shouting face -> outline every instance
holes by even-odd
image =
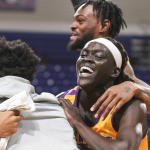
[[[107,47],[102,44],[95,42],[91,42],[85,47],[84,48],[81,52],[76,64],[77,74],[77,79],[78,85],[79,85],[83,88],[96,88],[107,85],[111,80],[111,76],[116,66],[112,53],[109,51]]]

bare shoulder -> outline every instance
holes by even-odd
[[[118,113],[123,115],[124,114],[133,114],[131,113],[136,114],[133,116],[138,116],[138,114],[146,115],[147,113],[147,111],[145,103],[144,103],[140,100],[135,98],[131,98],[133,99],[131,100],[122,106],[122,107],[118,112]]]
[[[127,126],[135,126],[139,123],[143,124],[142,125],[143,134],[144,133],[145,133],[147,129],[147,117],[146,119],[147,109],[145,103],[144,104],[141,100],[134,98],[133,99],[122,106],[122,107],[117,113],[115,117],[115,121],[117,122],[116,129],[119,130],[121,128],[123,128]]]

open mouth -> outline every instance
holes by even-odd
[[[80,74],[92,74],[94,72],[91,68],[84,66],[80,68]]]
[[[71,33],[72,36],[77,36],[77,33],[73,31]]]
[[[77,38],[77,33],[73,32],[71,33],[72,35],[70,38],[71,42],[74,42]]]

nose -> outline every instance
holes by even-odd
[[[89,55],[85,57],[84,56],[83,61],[89,62],[93,62],[93,57],[90,55]]]
[[[75,21],[70,25],[70,29],[73,30],[77,28],[77,23]]]

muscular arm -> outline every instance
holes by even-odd
[[[150,86],[144,82],[137,78],[136,77],[132,68],[130,64],[128,64],[125,69],[125,73],[129,75],[129,77],[133,79],[135,81],[134,86],[136,86],[138,90],[137,91],[134,96],[135,97],[142,100],[146,105],[147,107],[147,113],[150,114]]]
[[[99,116],[106,107],[106,110],[104,114],[103,115],[103,119],[101,120],[105,120],[111,109],[116,105],[115,109],[112,111],[111,116],[114,116],[119,109],[126,103],[132,99],[134,97],[135,97],[141,100],[146,104],[147,108],[147,113],[150,113],[150,86],[142,81],[135,77],[133,70],[130,64],[127,64],[126,68],[125,69],[125,73],[129,75],[129,77],[136,81],[135,82],[135,83],[128,81],[126,81],[118,85],[115,85],[107,89],[106,91],[98,100],[93,106],[91,109],[91,111],[98,109],[95,116],[97,119]]]
[[[67,100],[61,99],[60,102],[63,106],[66,115],[68,120],[72,127],[76,128],[81,136],[86,142],[90,147],[93,150],[137,150],[140,144],[142,137],[142,136],[146,131],[146,106],[139,101],[135,101],[133,104],[127,105],[125,109],[121,109],[123,110],[122,115],[119,126],[119,130],[117,135],[116,140],[113,140],[107,139],[94,131],[92,129],[85,125],[81,118],[77,108],[76,108],[71,104],[69,100]]]

